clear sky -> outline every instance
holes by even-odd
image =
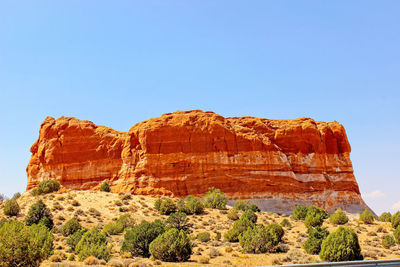
[[[224,116],[253,116],[269,118],[286,118],[311,117],[317,120],[330,121],[337,120],[345,126],[352,149],[351,155],[357,180],[367,203],[378,213],[400,209],[399,144],[400,120],[400,1],[394,1],[191,1],[96,1],[26,1],[2,0],[0,4],[0,192],[10,196],[17,191],[24,191],[26,184],[26,166],[30,157],[29,149],[38,136],[39,126],[46,116],[73,116],[124,131],[128,130],[134,123],[169,112],[193,109],[211,110]]]

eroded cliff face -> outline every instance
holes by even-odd
[[[225,118],[215,113],[195,110],[170,113],[136,124],[127,132],[119,132],[109,128],[73,118],[63,117],[56,120],[49,117],[42,123],[39,134],[39,138],[31,148],[32,157],[27,168],[28,180],[27,190],[31,189],[41,181],[50,178],[59,180],[64,187],[75,189],[98,189],[100,183],[107,179],[111,185],[112,190],[118,192],[122,191],[137,194],[166,195],[178,197],[184,197],[191,194],[201,196],[211,187],[219,188],[232,199],[252,199],[264,209],[283,212],[291,211],[296,204],[315,204],[326,209],[331,210],[341,207],[351,212],[359,212],[367,207],[361,198],[358,186],[354,176],[350,156],[350,147],[343,126],[336,122],[317,122],[309,118],[302,118],[291,120],[273,120],[250,117],[239,117]]]

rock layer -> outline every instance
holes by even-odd
[[[343,126],[337,122],[318,122],[308,118],[302,118],[290,120],[274,120],[251,117],[237,117],[225,118],[215,113],[195,110],[170,113],[136,124],[127,132],[121,132],[71,117],[47,118],[41,125],[38,139],[31,148],[32,156],[27,168],[28,181],[27,190],[33,189],[40,181],[51,178],[59,180],[64,187],[74,189],[98,189],[100,183],[107,179],[114,192],[130,192],[136,194],[165,195],[183,197],[191,194],[201,196],[211,187],[220,188],[231,199],[253,199],[264,209],[285,212],[292,210],[295,204],[314,204],[331,211],[339,207],[352,212],[359,212],[367,207],[361,198],[358,186],[354,176],[350,155],[351,149]]]

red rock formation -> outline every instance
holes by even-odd
[[[367,207],[361,198],[350,160],[350,147],[343,126],[336,122],[317,122],[309,118],[302,118],[291,120],[273,120],[250,117],[239,117],[225,118],[215,113],[195,110],[170,113],[134,125],[128,132],[119,132],[103,126],[98,126],[88,121],[82,121],[74,118],[62,117],[56,120],[50,117],[45,119],[40,128],[39,138],[31,148],[32,157],[27,168],[29,191],[41,181],[50,178],[59,180],[64,187],[76,189],[97,189],[103,180],[108,180],[113,190],[143,194],[168,195],[182,197],[192,194],[201,196],[210,187],[220,188],[232,199],[252,199],[265,209],[279,211],[290,211],[296,203],[315,204],[330,210],[340,206],[348,211],[357,212]]]

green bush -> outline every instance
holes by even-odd
[[[389,235],[385,235],[382,240],[382,246],[387,249],[388,249],[395,245],[395,241],[393,237]]]
[[[71,248],[71,250],[75,251],[76,247],[84,234],[87,232],[87,229],[83,228],[74,233],[68,237],[66,241],[67,245]]]
[[[400,244],[400,226],[399,224],[393,233],[394,236],[396,240],[396,242]]]
[[[367,209],[365,209],[361,214],[359,218],[359,220],[367,224],[372,224],[375,219],[375,216]]]
[[[97,228],[93,228],[88,231],[84,233],[81,239],[75,248],[78,255],[79,260],[81,261],[85,259],[90,256],[93,256],[99,259],[103,259],[107,262],[111,257],[111,247],[108,246],[108,242],[105,233],[101,232]]]
[[[349,220],[349,219],[346,214],[343,210],[339,208],[339,209],[335,210],[337,211],[331,215],[329,219],[330,222],[336,225],[341,225],[346,224]]]
[[[166,232],[162,234],[152,241],[149,247],[150,252],[153,257],[160,260],[169,262],[178,261],[180,262],[187,261],[190,257],[192,253],[192,246],[190,240],[185,231],[182,230],[180,231],[174,228],[171,228]]]
[[[229,210],[227,214],[228,219],[229,219],[233,221],[235,221],[239,219],[239,215],[238,211],[234,208],[233,208]]]
[[[255,204],[251,204],[249,208],[251,210],[254,212],[261,212],[260,208]]]
[[[105,192],[110,192],[111,190],[109,184],[105,181],[104,181],[100,188],[100,191]]]
[[[219,189],[211,188],[210,188],[204,197],[204,204],[206,207],[218,209],[226,209],[227,199],[224,194]]]
[[[11,199],[14,200],[16,200],[21,197],[21,193],[20,192],[16,192]]]
[[[326,228],[322,228],[318,226],[316,227],[310,227],[307,232],[308,236],[308,238],[304,244],[304,248],[308,254],[318,255],[319,254],[321,249],[321,245],[323,241],[328,235],[329,233]]]
[[[245,211],[249,209],[250,209],[251,203],[252,205],[251,201],[247,200],[244,200],[240,199],[238,200],[237,200],[234,204],[233,208],[237,210]]]
[[[53,234],[43,225],[33,225],[28,227],[23,225],[23,223],[13,220],[0,224],[0,266],[17,267],[22,266],[31,267],[35,267],[39,266],[41,262],[49,257],[53,251]]]
[[[334,232],[330,233],[326,239],[322,242],[320,254],[320,258],[325,261],[343,261],[362,260],[361,249],[359,243],[357,234],[350,228],[346,228],[341,226]]]
[[[159,211],[161,206],[162,200],[163,199],[159,198],[155,201],[154,208],[155,209],[158,211]]]
[[[239,241],[242,248],[244,252],[249,253],[264,253],[270,250],[280,242],[283,236],[284,232],[281,226],[274,224],[267,225],[269,226],[258,225],[252,228],[250,227],[245,231],[239,235]]]
[[[200,199],[196,197],[189,195],[187,198],[185,206],[186,213],[189,214],[199,214],[203,213],[204,207],[204,206]]]
[[[4,214],[8,216],[17,216],[20,211],[20,208],[16,200],[10,199],[12,200],[7,200],[4,205]]]
[[[293,211],[292,219],[295,220],[304,220],[307,214],[308,208],[305,206],[297,205]]]
[[[242,214],[241,218],[246,218],[250,221],[255,224],[257,222],[258,216],[251,210],[247,210]]]
[[[188,223],[188,221],[186,213],[180,212],[176,212],[178,213],[174,213],[170,214],[170,215],[166,221],[166,225],[170,228],[175,228],[179,230],[182,230],[187,231],[189,226]]]
[[[50,179],[48,180],[46,180],[39,183],[37,187],[37,190],[36,194],[40,195],[49,193],[57,191],[60,189],[60,182],[56,180]]]
[[[123,232],[127,227],[131,227],[134,226],[134,219],[128,214],[123,214],[125,215],[121,215],[116,221],[109,223],[108,224],[104,226],[102,231],[108,235],[117,235]]]
[[[324,219],[326,219],[328,215],[324,210],[319,208],[315,206],[310,206],[307,211],[307,214],[305,218],[305,224],[307,228],[312,227],[321,226],[323,223]]]
[[[282,227],[291,227],[292,226],[289,220],[285,218],[285,219],[282,220],[280,224]]]
[[[151,223],[144,221],[142,223],[127,230],[124,237],[124,241],[122,246],[121,251],[130,252],[134,256],[150,257],[149,250],[149,246],[152,241],[165,231],[165,227],[159,219]]]
[[[239,235],[245,231],[249,228],[254,228],[255,226],[253,222],[246,218],[242,218],[234,222],[232,229],[231,229],[224,234],[224,239],[229,242],[238,242],[239,240]]]
[[[181,199],[179,200],[178,201],[176,204],[178,213],[179,212],[182,212],[187,213],[186,208],[186,204],[184,200],[183,199]]]
[[[168,215],[172,213],[176,212],[177,208],[176,204],[174,203],[172,199],[168,198],[164,198],[159,201],[157,199],[155,206],[156,209],[163,215]],[[157,208],[158,206],[158,210]]]
[[[202,232],[197,235],[197,239],[202,242],[207,242],[211,240],[211,236],[210,233],[206,232]]]
[[[61,231],[64,236],[69,236],[73,234],[81,229],[82,229],[82,227],[79,222],[74,216],[73,218],[67,221],[62,227]]]
[[[379,216],[378,220],[382,222],[391,222],[391,220],[392,216],[390,212],[384,212]]]
[[[44,224],[47,228],[52,229],[53,225],[53,222],[51,213],[42,200],[38,200],[36,203],[32,204],[28,212],[28,214],[25,218],[25,224],[29,226],[33,224],[37,224],[40,223]]]
[[[400,212],[397,212],[392,216],[391,221],[392,226],[395,230],[400,224]]]

